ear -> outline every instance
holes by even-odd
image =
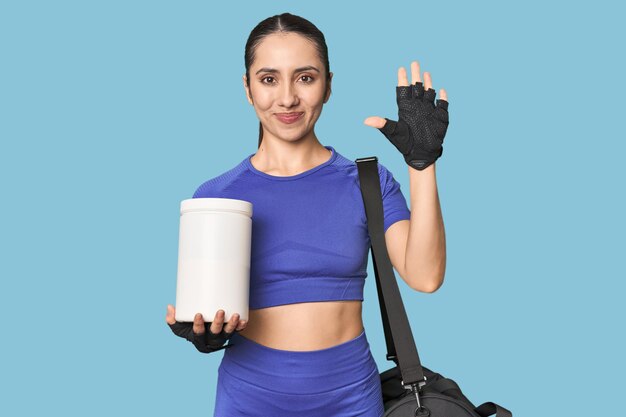
[[[324,101],[324,105],[328,101],[331,95],[332,91],[331,87],[333,74],[332,72],[329,73],[330,79],[329,77],[326,94]]]
[[[252,97],[250,91],[245,74],[244,74],[242,78],[245,91],[248,102],[252,105],[253,103]]]

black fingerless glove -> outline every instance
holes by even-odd
[[[210,327],[211,323],[205,323],[205,332],[202,334],[196,334],[193,330],[193,322],[179,322],[177,321],[173,324],[168,324],[172,331],[178,336],[184,338],[193,344],[197,350],[203,353],[209,353],[231,347],[231,344],[225,345],[225,344],[233,335],[234,331],[229,333],[223,329],[218,335],[211,332]]]
[[[398,122],[386,118],[386,124],[380,130],[385,136],[403,155],[407,164],[415,169],[422,170],[436,161],[441,155],[443,151],[442,145],[449,121],[447,100],[437,99],[437,105],[434,104],[435,90],[431,88],[424,92],[423,83],[417,81],[414,85],[406,86],[396,86],[396,95],[398,107]]]

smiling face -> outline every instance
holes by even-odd
[[[263,127],[263,137],[293,142],[313,135],[313,128],[321,113],[323,105],[330,96],[330,81],[326,83],[325,74],[326,70],[313,43],[306,38],[296,33],[277,33],[266,36],[256,48],[254,61],[249,68],[250,80],[247,86],[245,74],[243,79],[248,101],[253,104],[257,115]],[[295,120],[280,118],[290,113],[301,115]]]

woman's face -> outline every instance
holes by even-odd
[[[330,96],[330,82],[326,83],[324,65],[320,59],[313,43],[295,32],[267,35],[256,48],[254,61],[249,69],[250,79],[247,86],[245,74],[243,79],[248,101],[253,104],[258,117],[264,128],[264,139],[269,135],[281,140],[293,142],[301,139],[311,133],[324,105]],[[281,120],[280,116],[289,113],[302,114],[295,121]]]

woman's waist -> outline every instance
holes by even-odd
[[[311,302],[282,305],[259,309],[249,309],[248,325],[239,334],[244,337],[259,344],[270,348],[293,351],[310,351],[332,347],[356,338],[363,332],[362,313],[362,302],[358,300],[341,301]]]
[[[314,394],[336,390],[342,387],[370,379],[379,384],[378,369],[370,349],[364,329],[360,334],[352,339],[328,348],[306,351],[285,350],[268,347],[244,337],[239,332],[231,340],[232,348],[226,349],[218,372],[225,372],[230,376],[254,385],[262,389],[292,394]]]

